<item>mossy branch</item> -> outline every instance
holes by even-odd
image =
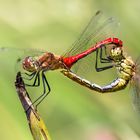
[[[37,111],[32,104],[32,102],[26,89],[22,78],[20,72],[18,72],[16,77],[16,81],[15,84],[18,95],[23,107],[25,111],[28,122],[32,135],[34,139],[35,140],[51,140],[44,122],[43,121]]]

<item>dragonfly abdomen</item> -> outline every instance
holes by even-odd
[[[64,56],[63,61],[68,68],[71,68],[73,65],[74,64],[79,60],[85,57],[95,51],[100,48],[104,45],[109,44],[115,44],[120,47],[122,47],[123,42],[119,39],[117,38],[108,38],[104,40],[99,42],[92,46],[88,49],[78,54],[73,56],[65,57]]]
[[[94,83],[92,83],[89,81],[85,79],[83,79],[72,72],[70,71],[64,70],[60,72],[64,73],[63,74],[72,80],[92,90],[102,93],[114,92],[125,88],[129,82],[129,80],[127,80],[120,78],[115,79],[113,82],[108,85],[104,86],[102,86],[102,87]]]

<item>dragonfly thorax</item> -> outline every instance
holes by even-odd
[[[23,68],[28,71],[31,72],[37,71],[39,69],[39,65],[37,60],[34,58],[29,56],[25,58],[22,63]]]
[[[119,77],[126,80],[131,80],[131,79],[135,74],[135,64],[132,59],[131,57],[125,57],[125,58],[120,61],[121,62],[116,62],[116,69],[117,67]]]

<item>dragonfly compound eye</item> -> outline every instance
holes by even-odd
[[[30,72],[33,72],[37,70],[38,66],[35,59],[32,58],[34,57],[29,57],[29,56],[25,58],[22,63],[24,69]]]

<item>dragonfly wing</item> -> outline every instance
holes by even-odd
[[[16,72],[21,71],[22,71],[23,67],[22,69],[22,61],[25,57],[30,56],[37,56],[45,52],[44,50],[41,50],[29,48],[25,49],[27,48],[20,48],[6,47],[1,47],[0,50],[0,52],[3,58],[8,56],[11,57],[9,56],[14,56],[14,58],[13,58],[15,61],[15,70]]]
[[[74,73],[81,77],[90,81],[94,80],[92,79],[94,78],[90,75],[94,75],[93,74],[95,71],[95,58],[93,53],[90,54],[84,58],[80,60],[72,67],[72,71],[74,71]]]
[[[91,19],[90,21],[79,37],[72,45],[68,51],[62,56],[71,56],[82,52],[83,51],[84,51],[92,46],[93,46],[98,42],[103,40],[109,37],[113,37],[115,34],[117,28],[119,24],[119,23],[115,18],[111,17],[108,18],[104,17],[102,12],[100,11],[98,11]]]
[[[133,90],[132,95],[134,108],[140,115],[140,63],[139,65],[136,61],[136,73],[133,78],[132,81],[132,85],[131,85]]]
[[[14,52],[12,53],[16,52],[20,52],[26,55],[26,56],[29,55],[31,56],[40,55],[40,54],[45,52],[46,51],[37,49],[31,48],[21,48],[7,47],[0,47],[0,51],[1,53],[4,52]]]
[[[134,108],[140,115],[140,79],[138,78],[134,78],[135,81],[132,82],[134,82],[133,85],[133,90],[132,95],[133,93],[132,98],[133,96],[133,102]]]
[[[87,48],[84,47],[83,49],[82,46],[87,45],[85,44],[89,42],[89,41],[88,39],[91,34],[94,33],[95,27],[98,25],[98,21],[100,20],[102,13],[101,11],[97,11],[96,13],[91,19],[87,25],[78,38],[64,54],[63,56],[67,56],[76,55],[74,54],[78,53],[78,49],[79,51],[80,52],[85,49]],[[93,26],[94,28],[92,28]]]
[[[116,19],[112,17],[106,18],[101,11],[98,11],[91,19],[89,23],[84,30],[81,35],[68,51],[64,55],[64,57],[72,56],[80,53],[88,49],[89,48],[93,47],[96,43],[101,41],[109,37],[116,37],[118,26],[119,28],[119,23]],[[84,72],[85,73],[89,73],[88,70],[90,70],[94,68],[94,59],[88,58],[90,57],[88,56],[79,61],[72,67],[72,71],[76,73],[77,75],[82,76]],[[93,55],[89,55],[91,56],[93,57]]]

